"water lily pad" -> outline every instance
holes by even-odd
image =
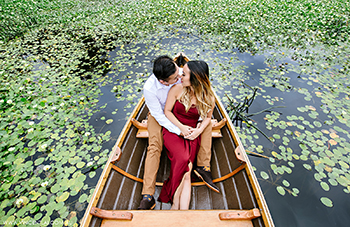
[[[79,202],[82,203],[86,202],[87,198],[88,198],[87,194],[82,194],[79,198]]]
[[[113,119],[108,119],[106,122],[106,124],[111,124],[113,121]]]
[[[295,188],[292,188],[292,191],[297,194],[299,194],[299,189]]]
[[[333,139],[340,137],[335,133],[333,131],[331,134],[330,132],[330,137]]]
[[[333,171],[334,170],[330,167],[326,165],[324,168],[328,173],[329,171],[329,173]]]
[[[76,168],[81,168],[85,166],[85,162],[78,162],[76,166],[78,167]]]
[[[41,194],[42,193],[32,190],[34,191],[32,191],[28,193],[34,196],[31,198],[31,202],[32,201],[38,200],[37,199]]]
[[[316,173],[315,172],[314,177],[317,181],[321,181],[322,177],[323,178],[320,173]]]
[[[61,218],[63,218],[67,217],[68,213],[69,214],[67,206],[63,206],[58,212],[59,213]]]
[[[63,208],[64,204],[64,202],[58,202],[54,207],[54,209],[58,211]]]
[[[33,203],[34,205],[34,206],[30,211],[31,214],[37,213],[40,209],[40,207],[39,206],[35,206],[36,204],[37,203]]]
[[[53,212],[55,204],[57,204],[55,202],[51,202],[45,206],[45,209],[47,213],[46,214],[47,216],[51,216]]]
[[[292,172],[292,169],[291,169],[288,167],[284,165],[282,165],[281,168],[286,172],[289,174],[293,173]]]
[[[308,110],[304,107],[297,107],[297,110],[301,112],[304,112]]]
[[[42,157],[37,159],[36,159],[34,163],[36,164],[34,165],[39,165],[46,159]]]
[[[337,177],[336,179],[338,183],[345,187],[349,184],[350,184],[350,180],[344,177],[345,176],[339,176],[341,177]]]
[[[57,218],[53,221],[52,226],[55,227],[62,227],[64,223],[62,219],[61,218]]]
[[[310,105],[309,107],[308,105],[308,109],[312,111],[316,111],[316,108]]]
[[[289,161],[288,164],[289,166],[293,168],[294,167],[295,167],[294,163]]]
[[[64,192],[63,194],[57,197],[56,196],[56,200],[59,204],[59,202],[63,202],[67,200],[69,196],[69,192]]]
[[[83,189],[84,183],[85,182],[79,181],[78,182],[70,187],[72,191],[71,194],[74,195],[72,194],[73,192],[78,193],[81,189],[82,187]]]
[[[290,184],[287,180],[283,180],[282,183],[284,186],[289,187],[290,185]]]
[[[337,186],[338,184],[338,183],[335,179],[329,178],[328,181],[332,186]]]
[[[295,160],[299,160],[300,158],[297,154],[293,154],[292,156]]]
[[[75,211],[71,211],[67,217],[68,222],[69,220],[70,225],[72,225],[75,221],[76,223],[76,217],[77,213]],[[72,222],[73,223],[70,222],[71,220]]]
[[[60,190],[61,186],[59,185],[62,183],[56,183],[56,184],[52,186],[50,190],[51,190],[52,193],[56,193]]]
[[[277,186],[276,189],[279,193],[280,194],[283,196],[285,195],[285,191],[283,187],[281,186]]]
[[[272,136],[276,139],[280,139],[281,138],[280,135],[276,134],[275,134]]]
[[[272,155],[275,157],[279,156],[278,155],[278,153],[274,151],[272,151],[271,154]]]
[[[338,162],[343,168],[348,169],[349,169],[349,165],[343,161],[342,160]]]
[[[322,127],[322,123],[321,123],[318,121],[314,121],[313,124],[317,127]]]
[[[13,224],[15,220],[15,216],[9,216],[4,223],[5,225],[5,227],[12,226],[13,226]]]
[[[46,215],[47,216],[43,216],[45,217],[41,220],[40,225],[41,226],[46,226],[50,225],[50,219],[51,221],[50,216]]]
[[[331,145],[337,145],[337,142],[335,140],[331,139],[327,142]]]
[[[268,174],[264,171],[261,171],[260,174],[263,179],[265,179],[265,180],[269,178]]]
[[[328,189],[330,189],[328,184],[325,182],[321,182],[320,184],[323,189],[323,190],[328,191],[330,190]]]
[[[316,119],[317,117],[317,112],[310,112],[312,113],[308,113],[308,114],[311,118]]]
[[[323,204],[328,207],[333,207],[333,203],[332,200],[328,199],[330,198],[325,197],[321,197],[320,199]]]
[[[334,167],[335,166],[335,162],[331,159],[329,157],[325,157],[321,159],[322,162],[329,166]]]
[[[324,142],[321,140],[316,140],[317,145],[322,146],[324,145]]]
[[[310,165],[305,163],[304,165],[303,163],[304,168],[308,170],[311,170],[312,168]]]
[[[308,159],[307,155],[304,155],[304,154],[300,156],[300,159],[304,161],[307,161]]]
[[[89,177],[92,178],[97,174],[95,173],[97,172],[93,171],[89,173]]]
[[[36,220],[42,219],[40,218],[44,215],[41,213],[37,213],[34,217],[35,221]]]
[[[38,204],[42,204],[46,202],[47,200],[47,195],[43,195],[41,196],[40,196],[38,200],[37,199]]]

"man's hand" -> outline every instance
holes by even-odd
[[[185,139],[192,140],[196,139],[202,132],[199,128],[194,128],[196,129],[192,129],[194,130],[186,136],[184,136]]]
[[[184,127],[180,128],[181,131],[180,136],[184,136],[184,137],[188,136],[192,133],[194,129],[192,127],[185,125]]]

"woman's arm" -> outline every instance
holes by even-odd
[[[213,105],[211,109],[208,113],[206,118],[204,119],[203,120],[199,127],[194,129],[192,133],[187,136],[185,136],[186,139],[193,140],[197,138],[211,122],[211,119],[212,115],[215,105],[215,99],[213,96]]]
[[[188,126],[182,124],[175,116],[172,112],[172,110],[178,97],[180,96],[183,88],[182,84],[179,84],[175,85],[169,90],[166,103],[164,109],[164,113],[167,118],[175,125],[180,129],[183,136],[187,136],[192,132],[192,128]]]

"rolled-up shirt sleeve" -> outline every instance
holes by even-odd
[[[169,131],[178,135],[180,135],[181,131],[178,127],[173,124],[165,115],[161,105],[158,100],[158,99],[155,94],[149,91],[144,89],[144,92],[143,92],[145,99],[146,104],[151,114],[157,121],[161,126],[165,128]]]

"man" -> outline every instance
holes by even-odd
[[[168,92],[172,86],[180,81],[179,79],[182,74],[182,69],[178,67],[170,57],[166,56],[160,56],[154,61],[153,70],[153,74],[149,77],[144,86],[144,95],[146,104],[150,112],[148,116],[148,120],[147,127],[149,135],[149,144],[145,163],[142,194],[143,198],[138,209],[144,210],[153,209],[155,206],[155,200],[153,196],[155,191],[156,176],[158,171],[160,158],[163,146],[162,126],[171,132],[185,137],[186,138],[191,138],[192,127],[188,127],[188,132],[186,135],[182,135],[180,129],[171,122],[164,114],[164,108],[166,101]],[[217,186],[212,182],[212,178],[210,170],[211,146],[211,140],[212,127],[210,123],[209,125],[202,133],[201,146],[197,156],[197,165],[196,172],[209,188],[219,193]]]

